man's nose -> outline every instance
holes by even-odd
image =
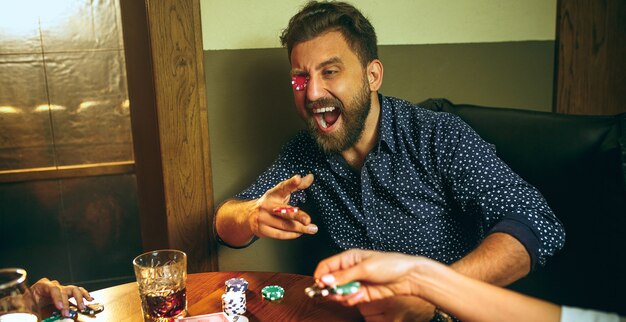
[[[317,100],[326,96],[326,91],[324,81],[316,77],[311,77],[307,82],[306,90],[307,100],[313,102]]]

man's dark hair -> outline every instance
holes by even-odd
[[[356,54],[364,67],[373,60],[378,58],[377,49],[377,40],[374,28],[368,20],[364,17],[360,11],[350,4],[343,2],[323,2],[311,1],[289,20],[289,24],[280,37],[282,45],[287,47],[288,51],[289,59],[291,59],[291,53],[294,46],[299,43],[310,40],[327,32],[332,31],[340,31],[348,44]]]

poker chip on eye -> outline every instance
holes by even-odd
[[[301,91],[305,89],[307,85],[308,81],[308,77],[304,75],[293,75],[292,78],[291,83],[293,87],[296,91]]]
[[[264,286],[261,292],[263,299],[265,299],[271,301],[278,301],[282,299],[284,297],[285,291],[283,287],[276,285],[274,285]]]

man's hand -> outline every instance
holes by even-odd
[[[56,308],[61,311],[62,315],[68,317],[69,315],[69,303],[68,299],[74,297],[77,305],[80,310],[86,309],[84,302],[84,300],[93,301],[93,299],[87,290],[81,287],[70,285],[65,286],[60,284],[55,280],[50,281],[48,278],[42,278],[34,284],[30,288],[36,302],[41,307],[53,303]]]
[[[313,174],[302,177],[298,175],[281,182],[269,190],[258,199],[249,201],[233,200],[228,201],[219,207],[216,213],[216,231],[223,241],[232,246],[243,246],[251,241],[254,236],[281,239],[293,239],[305,234],[316,234],[319,228],[311,222],[311,218],[307,213],[295,207],[291,207],[288,203],[290,199],[291,193],[308,188],[314,182]]]
[[[304,177],[297,175],[278,184],[267,192],[260,198],[256,202],[248,215],[248,224],[253,234],[259,237],[266,237],[278,239],[293,239],[299,237],[303,234],[314,234],[318,232],[318,227],[311,223],[311,219],[309,215],[303,211],[288,205],[290,199],[291,193],[308,188],[312,184],[314,179],[312,173]]]

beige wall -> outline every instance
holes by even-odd
[[[517,107],[536,110],[551,110],[554,47],[555,1],[488,1],[409,1],[389,0],[383,6],[374,1],[358,1],[377,29],[381,45],[378,52],[386,70],[381,93],[417,102],[433,97],[446,97],[454,102],[505,107]],[[285,1],[226,1],[202,0],[202,11],[210,137],[215,203],[219,204],[248,185],[272,162],[282,145],[302,126],[293,107],[286,51],[278,46],[278,35],[291,15],[304,2]],[[302,253],[302,243],[310,239],[295,241],[262,240],[243,250],[234,250],[223,247],[219,250],[220,270],[254,270],[304,272],[301,265],[293,262],[293,253]],[[402,32],[402,24],[421,32]]]
[[[375,27],[381,45],[464,43],[541,40],[554,40],[556,23],[556,0],[443,0],[439,1],[427,0],[353,0],[349,2],[358,7],[370,20]],[[307,1],[281,0],[201,0],[204,50],[259,48],[280,48],[278,36],[287,24],[290,17],[297,12]]]

